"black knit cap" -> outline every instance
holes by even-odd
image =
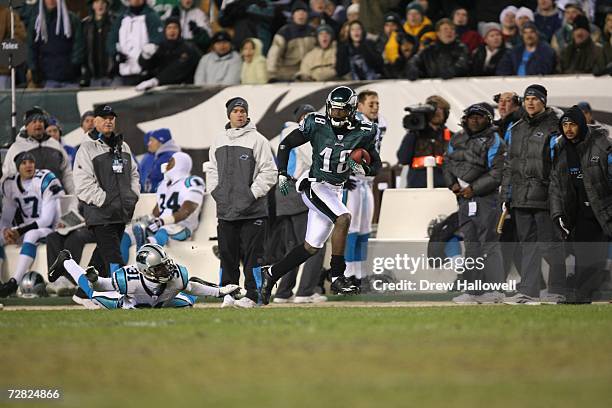
[[[299,10],[303,10],[308,12],[308,6],[302,1],[297,1],[292,5],[291,10],[292,15],[295,11]]]
[[[534,96],[541,100],[546,107],[547,103],[547,91],[545,87],[541,85],[537,84],[532,84],[526,88],[524,93],[524,97],[530,96]]]
[[[35,156],[29,151],[24,151],[15,156],[14,161],[15,164],[17,169],[18,169],[21,163],[26,160],[31,160],[35,162],[36,162]]]
[[[573,122],[579,126],[580,134],[577,136],[582,139],[586,134],[588,132],[588,128],[584,114],[580,108],[576,105],[574,105],[565,112],[561,117],[559,121],[559,129],[561,134],[565,135],[563,132],[563,123],[568,122]]]
[[[586,16],[582,15],[578,15],[572,24],[572,28],[574,32],[575,30],[580,29],[584,29],[590,33],[591,30],[589,21]]]
[[[164,28],[171,24],[175,24],[178,25],[179,29],[181,28],[181,23],[179,17],[175,16],[171,16],[167,18],[164,23]]]
[[[493,107],[489,104],[485,102],[480,102],[469,106],[468,108],[464,110],[464,115],[466,118],[471,115],[476,114],[486,117],[492,124],[494,116],[494,111]]]
[[[248,105],[247,101],[243,98],[239,97],[234,97],[227,101],[226,106],[228,119],[230,114],[235,107],[243,107],[248,115]]]

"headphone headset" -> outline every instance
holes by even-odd
[[[517,93],[513,92],[512,93],[512,101],[515,106],[521,106],[523,98],[518,95]],[[493,96],[494,103],[500,104],[499,103],[501,97],[501,93],[499,93]]]

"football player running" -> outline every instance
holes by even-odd
[[[332,255],[331,260],[332,292],[339,294],[356,294],[360,290],[344,276],[346,265],[344,255],[348,231],[351,219],[350,213],[342,201],[343,185],[351,173],[365,175],[374,175],[381,166],[381,161],[376,146],[377,126],[361,115],[356,116],[357,96],[350,87],[340,86],[331,91],[326,102],[326,114],[312,113],[305,117],[298,128],[288,135],[280,144],[278,154],[278,164],[279,172],[278,181],[280,192],[287,195],[293,180],[288,176],[287,171],[290,150],[308,142],[312,145],[312,164],[308,172],[300,177],[295,184],[296,190],[302,194],[302,199],[309,208],[307,229],[304,243],[293,248],[284,259],[273,265],[262,268],[261,300],[263,304],[268,304],[273,286],[282,276],[301,264],[321,249],[331,234]],[[365,149],[371,157],[370,165],[355,162],[350,156],[353,151],[359,148]]]
[[[192,307],[198,297],[207,296],[222,297],[227,295],[236,296],[243,290],[237,285],[227,285],[221,288],[195,277],[189,278],[187,269],[183,266],[177,264],[171,259],[160,245],[149,243],[144,245],[136,253],[136,264],[128,265],[114,271],[111,278],[100,277],[90,268],[86,271],[73,260],[68,250],[62,250],[48,272],[49,281],[53,282],[61,276],[66,276],[77,284],[87,295],[92,302],[95,308],[118,309],[176,307]]]

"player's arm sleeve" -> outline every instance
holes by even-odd
[[[100,186],[95,175],[92,158],[90,156],[87,151],[86,146],[81,146],[76,155],[74,171],[75,191],[78,199],[88,204],[92,204],[96,206],[100,207],[104,204],[106,197],[106,193]]]
[[[64,190],[58,179],[56,178],[54,174],[50,172],[44,177],[42,187],[42,199],[40,216],[37,220],[38,226],[44,228],[48,227],[52,228],[53,221],[55,220],[59,212],[59,202],[58,197],[63,194]]]
[[[272,152],[272,149],[268,140],[261,136],[256,143],[256,174],[252,184],[251,185],[251,191],[255,199],[265,196],[276,183],[278,174],[277,169]]]
[[[219,289],[217,286],[204,281],[198,278],[193,277],[190,278],[186,287],[183,291],[189,294],[194,295],[199,297],[208,296],[219,297]]]
[[[294,130],[280,143],[277,156],[278,164],[278,169],[280,173],[286,174],[289,160],[289,156],[291,149],[301,146],[309,141],[302,130],[298,128]]]

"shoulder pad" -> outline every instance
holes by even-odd
[[[57,178],[53,172],[46,170],[43,171],[46,173],[41,173],[42,177],[41,188],[41,192],[44,193],[45,191],[50,185],[54,180],[57,180]]]
[[[204,183],[203,179],[197,176],[190,176],[185,179],[185,186],[188,188],[196,186],[204,187]]]

